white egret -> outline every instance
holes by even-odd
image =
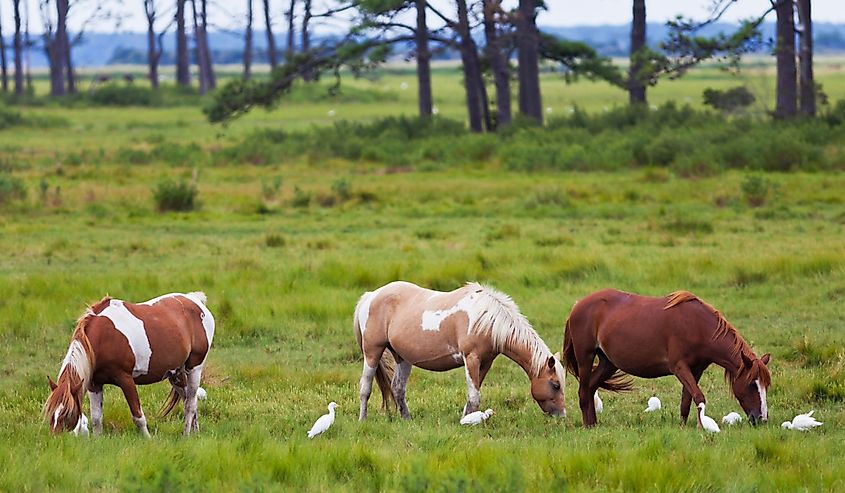
[[[307,434],[309,438],[311,438],[324,432],[332,425],[335,419],[335,409],[338,405],[334,402],[329,402],[328,409],[329,413],[324,415],[317,419],[312,427]]]
[[[648,398],[647,407],[643,412],[653,412],[661,409],[662,404],[659,398],[655,396]]]
[[[474,426],[480,424],[494,414],[494,412],[492,409],[488,409],[484,411],[477,411],[470,413],[460,419],[460,425],[469,425]]]
[[[601,414],[603,411],[603,402],[600,397],[598,393],[598,391],[596,391],[594,395],[594,404],[596,412],[596,413]]]
[[[792,421],[786,421],[781,424],[782,428],[786,429],[802,431],[806,431],[822,425],[824,423],[817,421],[813,416],[814,410],[812,410],[805,414],[800,414],[794,417]]]
[[[722,422],[729,425],[733,425],[738,423],[742,421],[742,416],[736,412],[730,412],[722,418]]]
[[[79,419],[77,425],[72,432],[76,436],[88,436],[89,432],[88,427],[88,418],[85,414],[81,414]]]
[[[703,402],[698,404],[699,412],[699,418],[701,425],[705,431],[712,433],[717,433],[721,431],[716,421],[709,417],[705,415],[705,403]]]
[[[196,395],[199,400],[203,400],[207,399],[207,393],[205,389],[201,387],[198,387]]]

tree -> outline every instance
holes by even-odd
[[[289,8],[285,14],[288,22],[287,43],[285,55],[285,60],[287,61],[292,59],[296,51],[295,48],[295,16],[296,0],[290,0]]]
[[[253,46],[253,0],[247,0],[247,21],[245,33],[245,42],[243,58],[244,74],[244,78],[248,81],[251,77],[251,70]]]
[[[185,5],[187,0],[176,0],[176,7],[175,20],[177,25],[176,40],[176,79],[178,84],[182,86],[190,86],[190,65],[185,20]]]
[[[777,68],[775,117],[783,119],[794,118],[797,114],[797,76],[795,56],[795,41],[794,10],[792,0],[777,0],[773,2],[776,15],[776,48],[775,48]]]
[[[416,11],[416,21],[414,34],[416,47],[415,51],[417,64],[418,98],[419,113],[422,118],[431,118],[433,111],[433,99],[431,81],[431,74],[430,61],[431,55],[429,47],[429,35],[426,16],[427,0],[415,0],[414,4]]]
[[[505,48],[498,29],[499,17],[504,16],[500,0],[483,0],[483,19],[486,45],[485,52],[493,78],[496,91],[497,126],[508,126],[512,120],[510,84],[510,72],[505,52]]]
[[[646,43],[646,13],[645,0],[633,0],[633,18],[631,30],[630,45],[630,57],[628,87],[630,104],[646,104],[646,84],[642,79],[640,73],[643,68]]]
[[[157,17],[157,8],[154,0],[144,0],[145,16],[147,20],[147,50],[148,76],[151,86],[154,90],[158,90],[159,86],[159,76],[158,71],[159,63],[163,50],[162,39],[166,32],[166,28],[158,35],[156,35],[155,24]]]
[[[6,55],[6,49],[5,38],[3,37],[2,26],[2,16],[0,13],[0,86],[2,86],[2,92],[8,92],[8,71]]]
[[[270,10],[269,0],[263,0],[264,17],[267,40],[267,54],[271,68],[271,69],[275,69],[277,65],[277,59],[275,42],[275,38],[272,30],[272,26]]]
[[[309,24],[312,17],[311,4],[311,0],[303,0],[303,14],[301,30],[301,49],[303,53],[308,51],[310,48],[310,37]],[[314,80],[314,74],[307,71],[303,73],[303,80],[307,82]]]
[[[800,24],[799,61],[800,101],[800,111],[804,116],[814,117],[816,114],[816,85],[814,81],[813,68],[813,34],[811,10],[811,4],[810,0],[797,0],[796,5]]]
[[[207,36],[206,25],[207,27],[207,0],[201,0],[199,13],[196,6],[197,0],[191,0],[197,63],[199,70],[200,93],[204,94],[215,88],[216,84]]]
[[[468,111],[470,128],[473,132],[481,132],[485,129],[483,120],[486,103],[484,102],[482,93],[483,81],[477,47],[472,37],[469,22],[467,5],[466,0],[456,0],[458,16],[456,30],[460,40],[459,44],[463,66],[466,103]]]
[[[67,65],[67,49],[64,44],[68,41],[67,32],[67,25],[66,21],[69,7],[69,0],[56,0],[56,7],[57,15],[55,35],[50,42],[51,80],[51,95],[56,96],[61,96],[65,94],[65,69]]]
[[[15,29],[13,44],[14,60],[14,91],[16,96],[21,96],[24,92],[23,56],[21,27],[20,0],[13,0],[13,5]]]
[[[541,93],[539,79],[539,35],[536,24],[537,0],[520,0],[516,17],[517,42],[518,52],[519,105],[520,113],[542,124],[543,119]]]

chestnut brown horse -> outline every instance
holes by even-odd
[[[679,291],[664,297],[649,297],[608,289],[591,294],[575,304],[567,320],[564,338],[564,355],[568,370],[579,379],[579,401],[584,426],[594,426],[597,421],[593,395],[599,387],[612,391],[630,390],[632,381],[621,372],[644,378],[654,378],[674,374],[683,386],[680,408],[681,422],[686,423],[692,399],[698,405],[706,400],[697,382],[710,364],[721,366],[736,398],[752,423],[768,420],[766,393],[771,381],[768,367],[769,353],[759,359],[732,325],[714,308],[689,292]]]
[[[446,371],[464,366],[468,393],[463,415],[478,411],[480,403],[480,387],[494,360],[500,354],[504,354],[523,368],[530,380],[532,396],[545,413],[556,416],[566,416],[563,392],[564,372],[558,356],[552,354],[510,297],[489,287],[471,283],[450,292],[432,291],[407,282],[396,281],[362,296],[355,309],[354,322],[355,335],[364,355],[363,372],[360,382],[360,421],[365,419],[374,376],[379,386],[385,407],[390,399],[397,404],[402,418],[409,419],[410,415],[405,399],[405,389],[413,365],[432,371]]]
[[[185,416],[184,435],[198,430],[197,413],[197,393],[205,360],[211,345],[215,328],[214,318],[206,306],[206,296],[200,292],[184,294],[176,293],[161,296],[143,303],[135,304],[107,297],[87,309],[78,321],[67,353],[55,384],[48,376],[51,392],[44,406],[44,415],[53,434],[67,429],[87,434],[87,418],[83,413],[81,400],[84,391],[88,391],[94,434],[102,433],[103,386],[108,383],[120,387],[128,403],[133,420],[141,434],[149,436],[146,420],[135,385],[155,383],[168,378],[172,386],[169,400],[162,409],[165,416],[180,399],[185,402]]]

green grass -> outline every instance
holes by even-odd
[[[586,491],[842,490],[845,378],[841,311],[845,284],[843,173],[766,173],[776,190],[761,207],[752,207],[742,198],[746,172],[732,171],[692,180],[655,168],[604,173],[524,173],[504,171],[497,162],[432,171],[392,169],[379,162],[276,160],[262,165],[212,166],[210,162],[132,164],[114,159],[120,147],[155,145],[156,134],[213,152],[259,127],[291,129],[326,122],[329,105],[299,103],[253,114],[225,129],[207,126],[197,108],[113,109],[22,108],[21,112],[66,117],[68,128],[17,127],[0,133],[3,163],[28,186],[28,196],[0,208],[0,457],[0,491],[300,490],[503,491],[548,489]],[[482,389],[482,403],[498,413],[484,426],[468,429],[457,424],[467,391],[461,370],[440,374],[414,369],[407,392],[412,422],[377,411],[379,395],[374,391],[369,422],[357,424],[360,356],[349,319],[360,293],[397,278],[449,290],[468,280],[484,281],[512,295],[551,348],[560,347],[565,319],[574,301],[605,286],[655,295],[687,288],[719,308],[759,353],[773,353],[769,425],[753,428],[745,424],[713,436],[676,424],[681,385],[672,378],[637,381],[634,393],[604,396],[605,410],[596,429],[581,429],[574,378],[567,378],[568,419],[546,419],[530,397],[527,378],[513,362],[499,357]],[[165,292],[205,290],[219,326],[203,383],[210,397],[199,405],[201,435],[182,440],[179,412],[164,421],[151,416],[168,394],[166,383],[140,388],[154,438],[138,437],[119,389],[106,387],[104,436],[82,440],[69,436],[51,437],[39,414],[48,389],[45,376],[54,374],[67,347],[73,323],[85,306],[106,294],[129,300],[144,300]],[[199,209],[193,212],[157,213],[152,192],[161,179],[191,180],[196,167]],[[701,380],[714,419],[739,408],[716,367]],[[342,108],[359,119],[413,111],[411,88],[396,103],[350,103]],[[332,399],[340,404],[336,424],[324,435],[309,441],[304,433]],[[813,408],[824,426],[808,434],[788,433],[778,423]],[[562,85],[547,96],[564,100],[577,90],[600,93],[602,85]],[[458,77],[438,74],[441,97],[459,99]],[[642,414],[647,398],[656,393],[665,403],[661,413]],[[441,103],[444,112],[463,117],[459,103]],[[296,188],[313,199],[295,207]],[[380,82],[397,85],[402,75],[389,75]]]

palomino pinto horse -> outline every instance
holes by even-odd
[[[692,399],[698,405],[706,400],[697,383],[710,363],[722,366],[735,396],[752,423],[768,420],[766,393],[771,381],[768,368],[769,354],[758,358],[732,325],[714,308],[689,292],[680,291],[661,298],[643,296],[607,289],[593,293],[575,304],[566,323],[564,339],[564,353],[568,370],[580,380],[579,400],[584,426],[596,425],[596,413],[593,396],[598,388],[619,391],[629,390],[632,382],[617,370],[646,379],[674,374],[683,385],[680,412],[682,424],[687,421]],[[599,364],[592,366],[597,356]]]
[[[363,373],[360,383],[360,421],[365,419],[374,376],[379,384],[385,406],[391,398],[397,405],[403,419],[411,418],[405,399],[406,385],[413,365],[432,371],[445,371],[464,366],[468,390],[467,402],[463,411],[464,415],[478,410],[480,403],[480,387],[496,356],[504,354],[522,367],[531,381],[532,396],[546,414],[565,417],[563,389],[564,381],[563,367],[534,330],[510,297],[491,288],[472,283],[448,293],[425,289],[410,283],[397,281],[363,295],[356,307],[354,317],[355,335],[364,355]],[[396,369],[395,373],[388,356],[383,354],[386,349],[392,354]]]
[[[197,393],[204,363],[212,342],[215,328],[214,318],[205,305],[207,296],[200,292],[186,294],[172,293],[138,304],[129,303],[107,297],[89,308],[78,321],[71,343],[55,384],[48,376],[52,391],[44,406],[44,414],[53,433],[66,430],[87,434],[87,420],[82,411],[82,393],[87,390],[90,402],[94,434],[102,433],[103,384],[119,385],[123,392],[138,430],[145,436],[149,436],[146,420],[135,385],[155,383],[168,377],[172,386],[170,397],[162,411],[165,416],[180,399],[185,401],[185,435],[198,430],[197,415]]]

